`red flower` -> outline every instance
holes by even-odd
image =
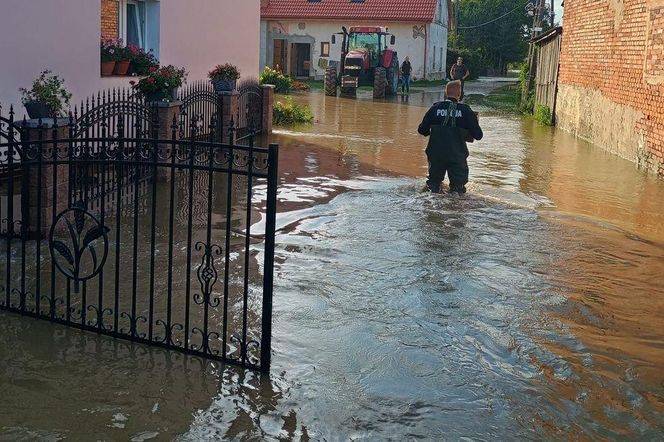
[[[130,85],[134,86],[136,83],[136,81],[132,80],[128,82],[130,83]]]
[[[147,81],[149,84],[153,84],[157,81],[152,77],[149,77],[148,76]]]
[[[152,73],[156,72],[160,69],[158,67],[154,66],[153,66],[149,68],[149,72]]]

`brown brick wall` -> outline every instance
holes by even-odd
[[[101,35],[110,38],[118,38],[118,4],[117,0],[101,0]]]
[[[619,130],[636,133],[643,139],[642,151],[637,153],[636,161],[641,165],[664,176],[664,0],[571,0],[565,2],[563,38],[560,71],[560,82],[561,88],[598,92],[618,109],[639,115],[634,127],[624,127]],[[595,106],[583,108],[577,122],[587,118],[583,113],[603,112]],[[562,123],[574,126],[573,118],[567,117],[568,121]],[[602,123],[608,126],[621,122],[615,120]],[[596,129],[608,132],[616,129],[605,127]],[[580,136],[584,136],[583,131],[577,127]],[[616,138],[618,144],[627,142]]]

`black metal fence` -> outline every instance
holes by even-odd
[[[229,94],[220,94],[214,91],[210,81],[199,81],[191,83],[179,90],[177,98],[182,102],[180,114],[181,138],[190,138],[189,129],[194,121],[198,128],[197,137],[209,137],[210,132],[203,122],[216,121],[215,134],[219,136],[223,134],[222,126],[225,112],[229,112],[228,119],[232,121],[235,132],[236,141],[239,142],[263,131],[264,108],[263,97],[263,91],[257,80],[250,78],[239,84],[236,90],[237,96],[237,105],[232,105],[234,98]]]
[[[244,81],[239,85],[237,90],[239,94],[238,101],[238,114],[236,118],[237,124],[237,138],[240,140],[247,138],[255,133],[263,131],[263,92],[256,79],[249,79]]]
[[[185,137],[180,137],[184,120],[171,122],[166,132],[154,109],[134,97],[111,97],[98,100],[65,120],[15,123],[12,111],[0,119],[0,221],[0,309],[129,340],[163,347],[265,371],[269,370],[270,357],[278,146],[255,147],[252,132],[243,146],[234,143],[234,127],[222,138],[216,116],[212,113],[189,118]]]
[[[214,121],[216,125],[212,133],[221,137],[223,134],[221,127],[223,108],[223,97],[215,92],[209,81],[198,81],[189,84],[178,91],[178,98],[182,103],[180,113],[180,137],[184,139],[191,138],[193,134],[188,130],[193,126],[197,127],[196,136],[200,138],[205,138],[209,139],[210,135],[209,127],[205,127],[205,122],[210,122]]]

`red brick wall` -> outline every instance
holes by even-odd
[[[118,4],[117,0],[101,0],[101,35],[110,38],[118,38]]]
[[[560,79],[561,88],[566,85],[597,90],[611,102],[637,111],[640,115],[635,128],[623,128],[644,135],[645,145],[641,160],[644,166],[664,176],[664,0],[569,0],[565,2],[564,19],[564,31],[561,56]],[[592,107],[585,112],[594,112]]]

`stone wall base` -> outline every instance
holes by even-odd
[[[646,169],[652,172],[664,175],[664,166],[648,147],[645,132],[639,128],[639,124],[645,117],[643,113],[633,108],[613,102],[597,90],[573,85],[560,84],[557,98],[556,119],[557,126],[616,155],[633,162],[640,168]]]

